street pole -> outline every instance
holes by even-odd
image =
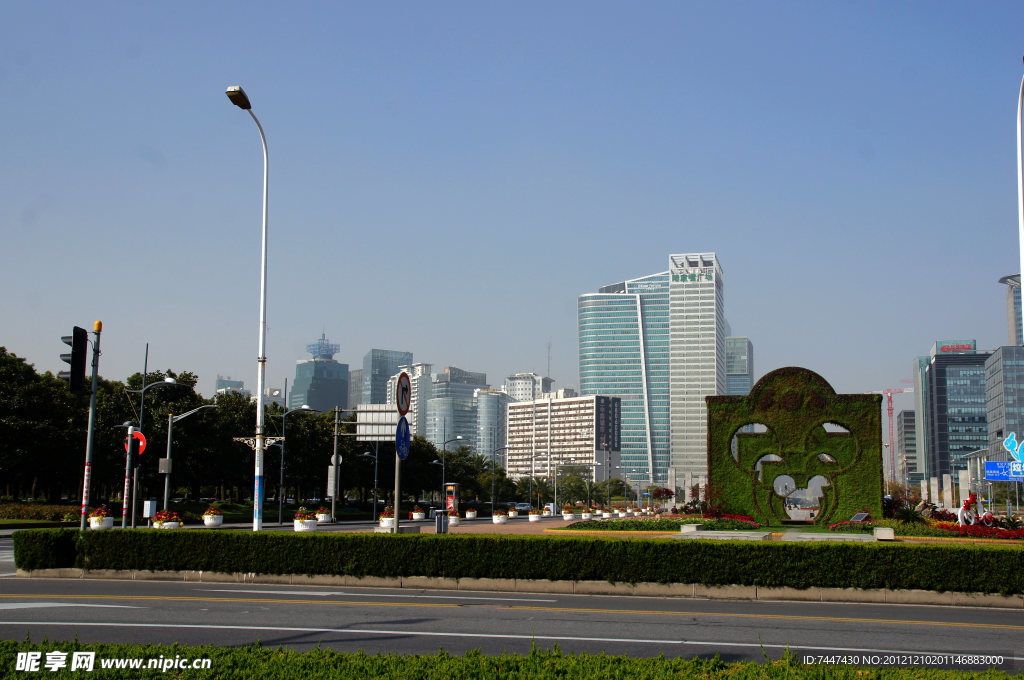
[[[281,456],[278,499],[279,503],[279,518],[278,523],[283,525],[283,501],[284,491],[283,487],[284,481],[285,454],[286,438],[286,419],[288,412],[287,409],[282,416]]]
[[[333,484],[331,498],[331,517],[332,521],[336,521],[336,500],[338,489],[338,480],[340,469],[338,457],[338,433],[340,406],[336,405],[335,411],[334,428],[334,437],[332,459],[332,466],[334,467]]]
[[[255,438],[253,531],[261,531],[263,522],[262,501],[264,486],[265,424],[264,402],[266,326],[267,286],[268,197],[268,153],[266,139],[261,123],[251,109],[251,104],[247,96],[240,86],[233,86],[226,89],[226,96],[237,106],[248,112],[257,126],[261,139],[264,163],[263,182],[261,257],[259,332],[256,414],[256,427]]]
[[[168,506],[170,483],[170,472],[172,448],[172,433],[174,418],[173,414],[169,413],[168,418],[166,455],[168,470],[165,476],[164,494],[163,503],[163,510],[167,510]]]
[[[138,473],[140,461],[135,459],[133,469],[133,475],[131,499],[131,527],[136,529],[137,500],[138,490]],[[142,380],[142,388],[140,392],[140,405],[139,430],[144,435],[143,429],[144,417],[144,393],[147,386],[148,366],[148,341],[145,348],[143,379]]]
[[[1017,121],[1017,175],[1019,240],[1021,275],[1022,285],[1024,285],[1024,146],[1022,146],[1022,116],[1024,112],[1024,77],[1022,77],[1018,102]],[[1022,324],[1024,324],[1024,305],[1022,305]]]
[[[123,497],[122,517],[121,528],[123,529],[127,527],[127,522],[129,503],[130,485],[132,462],[132,449],[134,445],[134,434],[135,430],[133,425],[129,425],[127,429],[126,461]]]
[[[83,479],[83,492],[80,516],[80,531],[85,529],[90,497],[91,468],[96,412],[96,405],[98,381],[98,366],[100,351],[100,336],[102,329],[102,322],[97,320],[94,325],[95,340],[93,346],[93,354],[91,392],[87,436],[84,472]]]

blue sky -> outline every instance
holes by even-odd
[[[976,338],[983,349],[1007,343],[1002,275],[1020,271],[1016,221],[1016,101],[1022,70],[1024,6],[1017,2],[601,2],[515,3],[11,2],[0,5],[0,100],[3,112],[0,175],[1,344],[44,370],[60,370],[61,335],[103,319],[101,374],[117,380],[141,369],[147,341],[151,368],[196,371],[207,395],[218,372],[255,385],[258,331],[261,152],[255,125],[223,95],[228,84],[244,86],[267,133],[271,155],[267,383],[280,387],[321,331],[342,347],[337,359],[357,365],[370,347],[411,350],[417,360],[486,372],[494,385],[514,370],[545,372],[550,340],[552,374],[560,386],[577,385],[576,298],[602,285],[665,270],[669,253],[714,250],[723,264],[727,315],[735,334],[753,338],[757,375],[788,364],[811,367],[844,393],[898,387],[935,339]]]

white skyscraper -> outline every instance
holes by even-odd
[[[686,473],[703,477],[707,470],[707,416],[704,396],[726,394],[725,338],[728,334],[724,314],[723,274],[715,252],[670,255],[669,288],[670,318],[670,363],[671,465],[679,482]]]

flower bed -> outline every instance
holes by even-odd
[[[705,530],[721,531],[730,530],[754,530],[762,527],[751,519],[740,516],[736,516],[717,518],[703,518],[690,516],[681,518],[650,518],[591,520],[577,522],[562,528],[568,530],[635,531],[678,532],[683,524],[702,524]]]

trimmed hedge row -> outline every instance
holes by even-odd
[[[793,680],[829,678],[861,678],[867,671],[849,666],[806,665],[789,652],[778,661],[726,663],[719,658],[634,658],[621,655],[563,654],[557,649],[520,654],[485,655],[475,650],[458,657],[441,651],[434,655],[344,653],[319,648],[305,652],[254,645],[240,649],[202,646],[142,644],[86,644],[75,641],[32,643],[0,640],[0,662],[10,663],[2,677],[80,678],[124,679],[155,678],[197,678],[281,680],[295,678],[306,680],[364,680],[368,678],[415,678],[425,680],[456,680],[486,678],[531,678],[537,680],[559,679],[626,678],[633,680],[651,680],[689,678],[743,680]],[[45,670],[29,674],[13,671],[18,652],[41,652],[44,662],[48,652],[95,652],[94,671]],[[883,680],[915,680],[925,677],[936,680],[959,680],[969,678],[1000,680],[1011,677],[1007,672],[991,669],[979,672],[934,669],[881,667],[869,669],[871,677]],[[102,661],[115,659],[170,660],[210,659],[209,670],[176,669],[169,673],[158,670],[101,669]]]
[[[236,531],[132,530],[79,532],[71,529],[22,530],[14,534],[16,567],[26,570],[62,567],[281,574],[326,574],[391,577],[412,576],[626,582],[687,583],[805,588],[812,587],[913,589],[1024,595],[1024,550],[1017,546],[871,544],[830,542],[803,543],[657,539],[467,535],[304,534]]]

